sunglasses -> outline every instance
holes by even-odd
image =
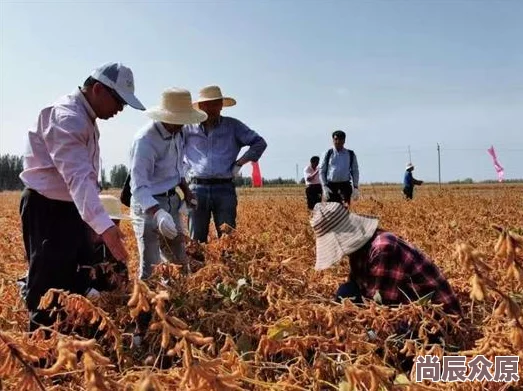
[[[106,86],[104,86],[109,93],[117,103],[123,106],[124,106],[128,103],[126,101],[121,98],[115,90],[110,88]]]

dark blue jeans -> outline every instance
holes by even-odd
[[[209,185],[191,184],[190,188],[195,195],[198,204],[196,209],[189,209],[189,231],[191,239],[201,242],[207,242],[210,221],[212,216],[219,238],[222,234],[220,227],[223,223],[227,224],[233,228],[236,228],[236,219],[237,197],[234,183],[226,183],[224,184],[215,184]]]

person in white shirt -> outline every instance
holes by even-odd
[[[128,255],[123,243],[123,235],[104,209],[99,198],[100,188],[98,182],[100,160],[99,135],[96,119],[109,119],[121,112],[126,104],[140,110],[146,109],[134,95],[134,79],[132,71],[120,63],[107,63],[94,70],[81,87],[40,111],[37,124],[29,129],[24,157],[24,169],[20,177],[25,186],[21,199],[20,210],[24,243],[29,265],[24,296],[29,312],[30,322],[29,329],[34,330],[41,325],[52,325],[56,317],[49,312],[38,309],[41,296],[50,288],[62,289],[79,294],[78,266],[87,263],[85,258],[91,256],[89,236],[91,229],[101,236],[104,242],[117,260],[126,262]]]
[[[304,170],[304,176],[306,187],[306,191],[307,206],[310,211],[312,211],[317,202],[321,202],[322,193],[322,189],[319,172],[319,164],[320,160],[319,156],[314,156],[310,158],[310,163]]]
[[[179,211],[183,203],[176,190],[177,185],[182,191],[186,202],[189,206],[194,205],[194,197],[185,180],[183,167],[184,147],[182,128],[184,124],[200,123],[207,119],[207,113],[193,108],[190,92],[184,89],[170,88],[163,92],[161,105],[145,112],[153,121],[138,132],[132,144],[130,169],[131,205],[133,224],[138,244],[140,259],[139,278],[143,280],[150,277],[153,265],[162,260],[182,264],[187,271],[185,248],[185,237]]]

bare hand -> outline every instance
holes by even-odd
[[[116,226],[112,226],[102,233],[102,238],[104,242],[107,246],[112,255],[119,261],[126,262],[129,256],[124,246],[123,241],[124,236],[120,229]]]

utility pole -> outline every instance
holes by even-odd
[[[438,162],[438,175],[439,187],[441,190],[441,170],[440,153],[440,146],[438,142],[437,144]]]
[[[299,183],[298,171],[299,169],[298,163],[296,163],[296,183]]]
[[[412,163],[411,153],[410,146],[409,144],[408,148],[409,162],[410,163]]]

